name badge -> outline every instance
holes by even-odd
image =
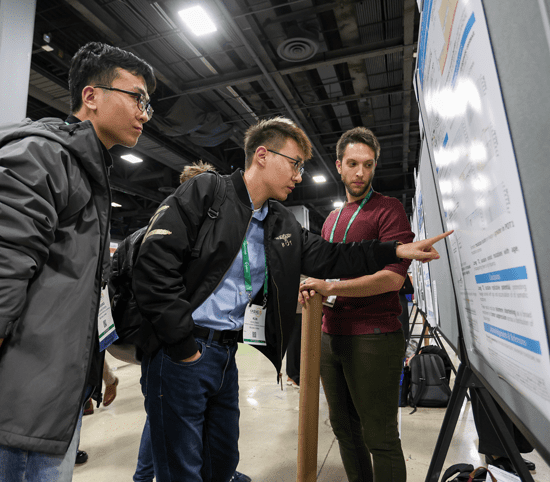
[[[104,350],[115,341],[119,338],[115,329],[114,321],[112,316],[110,302],[108,292],[108,288],[103,288],[101,294],[100,305],[98,315],[98,325],[99,345],[100,351]]]
[[[251,304],[253,305],[247,305],[244,318],[243,337],[244,343],[251,345],[257,345],[266,346],[265,335],[265,323],[266,309],[259,305]]]

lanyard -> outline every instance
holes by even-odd
[[[248,295],[249,301],[251,304],[252,300],[252,283],[250,267],[250,263],[248,249],[248,244],[246,236],[243,241],[242,246],[243,267],[244,273],[245,289]],[[268,281],[268,273],[267,264],[264,252],[265,274],[263,291],[264,297],[264,307],[267,303]]]
[[[359,206],[356,211],[351,218],[347,226],[342,242],[344,243],[346,242],[347,234],[353,222],[360,211],[366,203],[370,198],[373,192],[373,188],[371,187],[368,193]],[[332,229],[329,241],[332,243],[336,227],[340,216],[343,210],[344,206],[343,205],[339,212],[337,218]]]

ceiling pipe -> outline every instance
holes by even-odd
[[[257,55],[240,28],[225,5],[222,0],[213,0],[228,22],[234,30],[253,59],[262,72],[269,83],[287,110],[290,116],[297,126],[305,132],[304,128],[298,119],[292,108],[276,83],[271,74]],[[319,152],[315,145],[312,144],[312,148],[316,156],[323,162],[323,157]],[[333,181],[337,183],[339,181],[334,175],[330,169],[326,166],[329,174]]]

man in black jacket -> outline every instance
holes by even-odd
[[[211,206],[216,180],[212,175],[198,176],[182,185],[160,207],[150,223],[134,269],[134,290],[139,307],[146,320],[142,327],[142,347],[146,354],[142,362],[142,387],[150,423],[156,478],[160,482],[176,479],[188,482],[216,481],[227,482],[233,476],[239,460],[238,445],[239,428],[238,377],[235,357],[238,340],[254,345],[272,361],[279,375],[294,317],[300,273],[321,278],[351,276],[374,272],[402,257],[431,260],[439,257],[431,245],[441,237],[398,247],[396,242],[365,241],[353,244],[332,244],[302,228],[290,211],[280,204],[302,180],[304,162],[311,157],[311,145],[304,132],[287,119],[281,117],[262,121],[248,129],[245,138],[245,170],[221,178],[226,184],[226,198],[198,256],[191,255],[197,234]]]
[[[19,125],[1,126],[0,134],[0,481],[54,481],[71,479],[74,465],[83,403],[97,387],[101,388],[104,343],[100,343],[98,316],[103,271],[109,263],[110,192],[107,171],[112,162],[108,150],[116,144],[134,147],[152,113],[148,96],[156,88],[152,67],[131,53],[104,44],[92,42],[82,47],[73,58],[69,75],[72,114],[65,122],[59,119],[25,120]]]

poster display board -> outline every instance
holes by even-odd
[[[419,300],[419,306],[426,315],[426,319],[431,326],[436,326],[432,292],[432,286],[430,274],[430,268],[429,264],[415,261],[418,265],[418,281],[421,287],[422,294]],[[414,228],[417,229],[417,240],[422,240],[426,239],[425,211],[425,196],[422,187],[422,182],[419,174],[416,183],[416,191],[415,195],[416,205],[417,224]]]
[[[432,327],[437,327],[446,340],[457,353],[459,339],[458,318],[449,257],[446,243],[438,243],[437,248],[441,258],[436,261],[426,264],[419,264],[423,268],[430,267],[427,276],[424,269],[425,276],[429,278],[430,289],[427,293],[426,299],[431,308],[431,316],[427,316]],[[438,191],[430,152],[425,141],[422,146],[419,170],[419,181],[422,187],[422,193],[423,203],[425,207],[423,217],[423,230],[427,238],[437,235],[445,230],[440,199],[441,195]]]
[[[450,239],[450,264],[468,358],[472,367],[480,372],[538,441],[548,440],[550,405],[550,363],[549,342],[534,251],[518,167],[483,6],[481,0],[424,0],[422,12],[416,83],[428,148],[431,155],[444,228],[456,230]],[[442,289],[438,286],[438,299]]]
[[[423,281],[420,275],[420,264],[417,260],[413,260],[410,265],[411,269],[411,273],[414,292],[414,298],[419,309],[424,310],[423,306],[424,302],[424,296]],[[416,207],[416,198],[413,198],[412,204],[413,212],[411,223],[411,229],[415,235],[414,241],[419,240],[418,219]],[[416,174],[415,177],[416,180]]]

